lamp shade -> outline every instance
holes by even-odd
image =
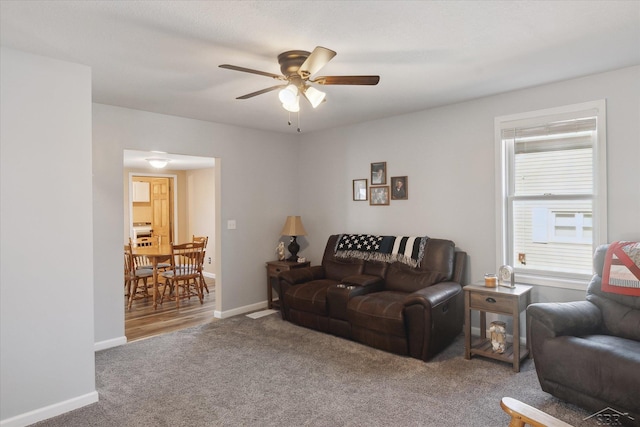
[[[296,96],[295,100],[291,103],[285,104],[284,102],[282,105],[284,109],[290,112],[294,113],[299,111],[300,110],[299,101],[299,96]]]
[[[288,216],[286,220],[285,224],[282,230],[281,235],[290,236],[303,236],[307,235],[306,231],[302,223],[300,216]]]
[[[318,107],[322,103],[326,96],[326,93],[318,90],[313,87],[309,86],[303,93],[304,95],[311,104],[314,109]]]
[[[279,99],[283,104],[288,105],[295,103],[298,96],[298,89],[295,85],[291,84],[279,91]]]

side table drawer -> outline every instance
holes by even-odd
[[[289,268],[273,265],[268,265],[268,276],[271,277],[276,277],[278,276],[280,272],[289,270]]]
[[[493,294],[490,295],[478,292],[470,292],[470,308],[481,310],[511,314],[513,310],[512,300],[509,296]]]

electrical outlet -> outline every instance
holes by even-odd
[[[228,220],[227,223],[227,229],[236,229],[236,220]]]
[[[212,260],[212,258],[210,257],[208,257],[208,264],[211,264]]]

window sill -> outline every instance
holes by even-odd
[[[535,285],[540,286],[558,288],[576,290],[585,291],[590,281],[591,277],[586,277],[583,279],[574,278],[568,279],[570,278],[551,277],[529,274],[515,274],[517,284]]]

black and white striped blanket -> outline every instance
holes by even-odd
[[[425,245],[429,237],[386,236],[355,234],[341,234],[336,244],[335,253],[336,257],[343,258],[347,258],[351,257],[361,259],[388,262],[393,262],[398,261],[413,267],[417,267],[424,256]]]

